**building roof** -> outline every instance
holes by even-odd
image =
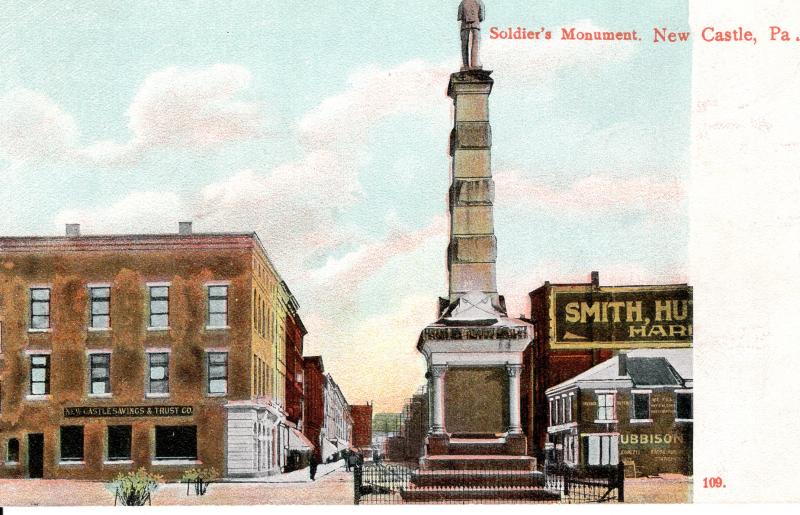
[[[692,356],[693,348],[678,348],[676,349],[639,349],[631,350],[625,353],[627,373],[623,375],[619,375],[619,355],[613,357],[564,382],[547,389],[547,394],[575,387],[627,387],[662,386],[678,386],[693,387],[693,369]]]

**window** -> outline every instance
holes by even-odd
[[[566,422],[567,422],[566,417],[566,410],[567,398],[563,397],[560,400],[561,404],[560,408],[560,420],[562,424]]]
[[[19,442],[17,438],[12,438],[8,440],[7,447],[7,452],[6,461],[13,463],[19,462]]]
[[[208,394],[227,394],[228,363],[228,352],[209,352],[207,356],[208,378]]]
[[[90,327],[96,329],[108,329],[110,326],[110,287],[90,287],[91,315]]]
[[[149,369],[148,393],[153,394],[169,394],[169,353],[148,353]]]
[[[61,451],[61,462],[74,462],[83,461],[84,457],[84,435],[83,426],[62,426],[60,431]]]
[[[30,355],[30,395],[45,395],[49,394],[50,378],[50,364],[49,355]]]
[[[597,419],[604,421],[611,421],[615,420],[615,393],[597,393],[598,413]]]
[[[50,329],[50,288],[30,288],[30,329]]]
[[[169,325],[169,286],[149,286],[150,296],[150,313],[149,326],[152,328],[167,328]]]
[[[186,459],[197,460],[197,454],[196,426],[156,426],[155,445],[155,458],[161,460],[175,460]]]
[[[90,394],[94,395],[111,393],[110,376],[110,354],[105,353],[101,354],[89,354],[90,364]]]
[[[632,417],[633,420],[650,420],[650,394],[642,392],[638,393],[634,392],[632,394],[632,406],[633,410]]]
[[[584,438],[588,439],[586,462],[589,465],[617,465],[619,460],[618,449],[618,445],[619,435],[590,435]]]
[[[681,392],[683,393],[676,393],[676,419],[689,420],[693,420],[693,404],[692,393]]]
[[[567,397],[566,412],[566,421],[570,423],[573,419],[572,412],[572,404],[574,397],[574,395],[570,394],[571,395]]]
[[[131,440],[132,430],[130,425],[121,425],[117,426],[107,426],[107,457],[108,461],[122,461],[131,460]]]
[[[208,286],[208,325],[211,327],[227,327],[228,298],[228,286],[219,285]]]

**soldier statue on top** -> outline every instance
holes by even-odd
[[[480,31],[480,22],[484,20],[484,3],[480,0],[462,0],[459,6],[457,20],[461,21],[462,70],[477,69],[482,69],[479,57]]]

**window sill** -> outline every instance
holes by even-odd
[[[599,424],[614,424],[618,423],[618,420],[615,419],[611,420],[600,420],[596,419],[595,421],[594,419],[594,423]]]
[[[45,328],[41,329],[29,328],[27,333],[48,333],[52,332],[52,328]]]
[[[85,461],[59,461],[58,465],[61,466],[81,466],[85,465]]]
[[[653,419],[630,419],[630,423],[633,424],[641,424],[652,423],[653,421]]]
[[[168,393],[146,393],[144,398],[169,398],[170,394]]]
[[[693,423],[693,419],[679,419],[677,418],[673,420],[677,423]]]
[[[206,327],[205,325],[205,330],[213,331],[218,330],[229,330],[231,326],[211,326],[207,325]]]
[[[88,327],[88,332],[95,333],[106,333],[111,332],[111,328],[102,328]]]
[[[133,464],[133,460],[106,460],[102,463],[105,465],[129,465]]]
[[[52,399],[50,394],[46,394],[40,395],[28,394],[30,395],[26,395],[26,400],[35,401],[41,401],[48,400]]]
[[[88,394],[89,399],[90,398],[112,398],[113,393],[101,393],[103,394],[97,393],[99,394]]]
[[[227,392],[223,392],[225,393],[207,393],[207,397],[217,397],[217,398],[221,397],[225,397],[227,396]]]
[[[151,466],[176,466],[197,465],[201,465],[202,461],[198,460],[184,459],[169,460],[163,459],[156,459],[151,461]]]
[[[171,327],[167,326],[165,327],[149,327],[148,326],[147,331],[157,332],[158,331],[169,331]]]
[[[20,462],[16,461],[5,461],[4,464],[5,466],[10,467],[15,467],[19,466]]]

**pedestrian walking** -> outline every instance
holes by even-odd
[[[353,468],[359,464],[358,461],[358,454],[354,451],[350,451],[348,455],[347,462],[347,470],[350,471],[352,467]]]
[[[315,480],[315,476],[317,471],[318,463],[319,465],[319,460],[316,454],[317,453],[312,453],[310,461],[309,469],[310,473],[310,478],[313,482]]]

